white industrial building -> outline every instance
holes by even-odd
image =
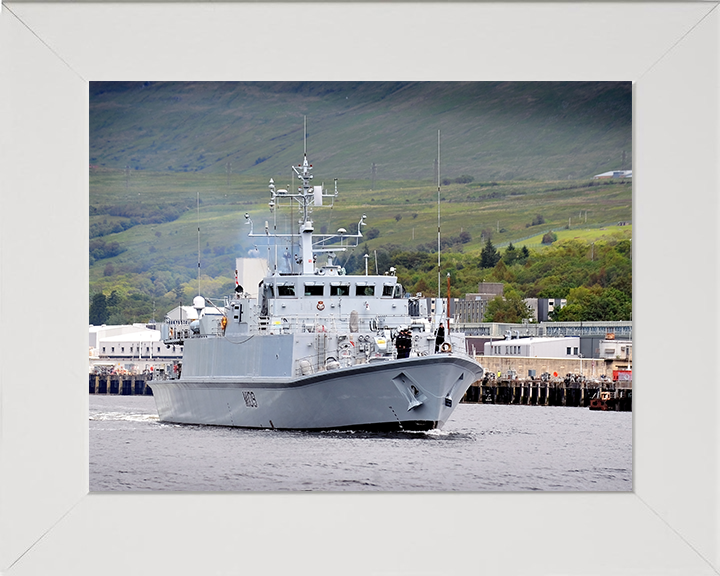
[[[153,368],[166,366],[182,358],[182,346],[167,346],[161,339],[160,331],[143,324],[115,325],[89,326],[89,352],[90,368],[101,367],[120,367],[125,370],[141,372]]]
[[[601,341],[598,348],[598,357],[607,360],[623,360],[632,361],[632,341],[626,340],[610,340],[606,339]]]
[[[487,342],[484,346],[484,355],[489,356],[509,356],[551,358],[580,357],[580,337],[550,337],[516,338]]]

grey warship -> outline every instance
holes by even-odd
[[[365,275],[348,275],[337,263],[336,253],[358,245],[366,217],[360,218],[355,235],[341,228],[336,234],[315,234],[312,213],[323,206],[331,206],[338,194],[337,179],[332,190],[313,185],[312,167],[305,152],[302,163],[291,168],[299,183],[295,190],[278,189],[270,179],[270,211],[290,206],[299,208],[300,218],[288,235],[279,234],[266,223],[264,232],[256,233],[249,215],[245,214],[251,237],[291,243],[297,252],[282,273],[276,263],[260,282],[256,295],[249,294],[237,281],[235,293],[226,297],[223,304],[209,305],[201,295],[194,299],[198,317],[184,326],[165,322],[161,327],[165,344],[184,346],[180,376],[151,382],[160,421],[164,422],[291,430],[429,430],[443,427],[471,384],[483,377],[483,367],[465,351],[465,334],[452,331],[440,304],[431,316],[426,299],[405,294],[392,269],[387,275],[368,274],[366,257]]]

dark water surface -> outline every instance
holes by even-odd
[[[632,413],[594,412],[580,408],[461,404],[442,430],[418,433],[294,432],[159,423],[153,397],[140,396],[90,396],[90,491],[281,491],[296,490],[335,491],[632,491]]]

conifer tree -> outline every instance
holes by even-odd
[[[484,247],[481,252],[480,267],[483,268],[493,268],[497,263],[500,260],[501,256],[493,245],[489,237]]]
[[[502,258],[506,265],[511,266],[519,257],[518,252],[511,242],[505,251],[505,252]]]
[[[89,324],[99,326],[105,323],[108,319],[107,300],[105,295],[101,292],[93,295],[89,311]]]

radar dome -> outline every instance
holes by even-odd
[[[205,306],[205,299],[201,296],[197,295],[193,300],[193,307],[197,309],[203,309]]]

